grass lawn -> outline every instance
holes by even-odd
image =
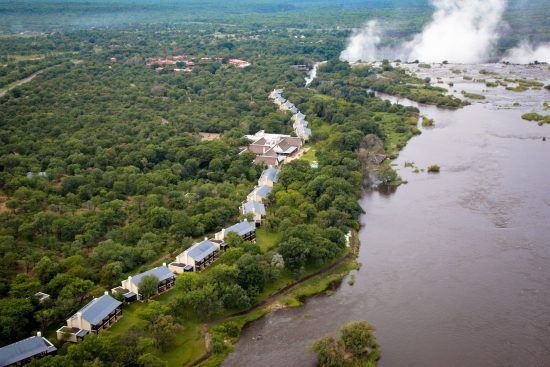
[[[276,247],[280,239],[280,233],[269,232],[264,228],[257,228],[256,233],[256,242],[260,248],[263,253],[265,253],[272,249]]]
[[[146,321],[139,318],[138,315],[138,311],[144,307],[144,304],[138,301],[131,304],[123,306],[122,318],[109,329],[110,334],[118,337],[123,334],[133,326],[142,326],[146,325]]]
[[[302,159],[308,161],[310,164],[317,160],[315,155],[316,151],[315,147],[311,147],[300,159]]]
[[[191,363],[205,353],[204,335],[201,323],[185,322],[187,323],[183,323],[183,330],[177,334],[175,344],[168,351],[164,352],[159,351],[155,353],[159,358],[167,362],[168,366],[183,366]]]
[[[176,335],[174,344],[168,351],[162,352],[154,352],[157,356],[168,363],[168,366],[180,366],[189,364],[205,353],[204,335],[202,329],[202,323],[194,322],[182,322],[182,331]],[[123,313],[123,317],[114,325],[109,330],[109,334],[119,337],[134,326],[145,327],[147,322],[139,318],[139,312],[147,307],[147,303],[137,302],[124,306]],[[162,304],[166,303],[172,299],[178,293],[173,290],[154,298],[154,300]]]

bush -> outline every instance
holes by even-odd
[[[427,171],[431,173],[436,173],[440,172],[440,166],[436,164],[433,164],[429,166],[428,167]]]
[[[376,345],[376,340],[374,336],[374,329],[370,325],[363,321],[361,322],[354,322],[344,325],[340,330],[340,337],[347,351],[355,355],[363,354],[368,352],[370,348]]]
[[[422,116],[422,126],[425,127],[429,127],[434,126],[434,120],[429,118],[426,116]]]

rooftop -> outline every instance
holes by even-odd
[[[174,276],[174,275],[167,267],[163,265],[149,270],[147,271],[134,276],[131,279],[134,284],[139,285],[140,282],[143,277],[148,275],[152,275],[158,278],[159,282],[170,278]]]
[[[284,138],[290,137],[290,135],[265,133],[263,129],[252,135],[246,135],[245,137],[251,140],[256,144],[263,145],[273,146],[279,143]]]
[[[207,239],[206,239],[201,242],[195,244],[185,251],[189,257],[193,258],[196,261],[200,261],[216,251],[217,249],[214,243]]]
[[[99,324],[101,321],[122,304],[119,301],[109,295],[106,294],[98,298],[95,298],[91,301],[78,312],[81,313],[83,319],[87,320],[90,324],[95,325]],[[71,317],[73,318],[77,317],[77,313]]]
[[[296,128],[296,133],[298,136],[307,135],[311,135],[311,129],[310,129],[306,127],[300,126]]]
[[[263,179],[267,179],[275,183],[276,182],[278,181],[278,169],[272,166],[269,166],[268,168],[263,171],[260,177],[259,181],[262,181]]]
[[[0,348],[0,366],[7,366],[43,353],[50,353],[56,351],[56,348],[46,339],[41,336],[33,336],[28,338],[27,338]]]
[[[254,225],[253,225],[247,221],[242,221],[225,229],[225,233],[234,232],[241,236],[251,232],[255,230],[255,229]]]
[[[251,194],[256,195],[263,199],[267,198],[273,188],[271,186],[263,185],[255,188],[251,193]]]
[[[248,201],[243,204],[243,208],[244,214],[253,213],[261,214],[263,216],[267,215],[266,214],[265,207],[263,203],[252,200]]]

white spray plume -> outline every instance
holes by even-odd
[[[382,56],[392,58],[398,58],[410,61],[417,59],[424,62],[441,62],[445,60],[456,63],[477,63],[487,61],[499,37],[497,28],[500,22],[506,6],[506,0],[430,0],[435,8],[431,21],[425,27],[422,32],[418,34],[410,41],[394,49],[378,49],[381,33],[377,28],[377,21],[371,21],[361,30],[353,33],[348,42],[347,48],[341,53],[341,59],[353,62],[359,60],[369,61],[378,59]]]
[[[354,31],[348,41],[348,44],[346,48],[341,54],[340,59],[351,62],[364,61],[373,61],[378,59],[378,46],[381,41],[381,34],[377,26],[377,20],[372,20],[367,22],[363,28]]]
[[[456,63],[479,63],[487,60],[499,36],[497,29],[506,5],[506,0],[431,0],[436,8],[431,21],[419,35],[405,45],[405,49],[410,50],[409,60],[416,59],[428,62],[440,62],[444,60]]]
[[[525,64],[530,63],[536,61],[541,62],[545,62],[550,63],[550,43],[541,44],[535,47],[524,40],[519,46],[508,51],[503,59],[504,61],[508,61],[514,63],[521,64]]]

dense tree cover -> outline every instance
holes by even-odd
[[[10,84],[30,76],[34,73],[61,62],[61,58],[58,56],[49,56],[44,58],[38,57],[37,58],[31,57],[24,57],[20,60],[19,60],[8,55],[4,56],[0,56],[0,63],[5,63],[5,65],[0,68],[0,89]]]
[[[214,232],[237,219],[239,205],[258,177],[261,168],[252,165],[252,155],[238,154],[243,134],[263,128],[272,131],[289,131],[288,117],[276,112],[273,104],[266,99],[267,92],[284,74],[290,83],[299,76],[288,66],[293,62],[287,57],[275,67],[264,61],[246,71],[220,65],[214,70],[200,66],[190,75],[159,75],[139,62],[124,59],[110,68],[109,53],[93,54],[83,50],[76,61],[45,71],[35,83],[17,88],[1,99],[0,166],[0,254],[2,265],[0,273],[1,317],[6,317],[1,337],[2,344],[19,339],[35,328],[43,328],[61,322],[91,297],[101,292],[99,285],[111,287],[139,266],[156,259],[165,251],[179,250],[191,244],[191,238]],[[222,140],[200,142],[197,131],[224,132]],[[52,301],[44,304],[33,301],[32,295],[39,290],[52,294]],[[105,33],[97,32],[105,47],[112,41]]]
[[[317,356],[319,367],[345,367],[364,366],[368,367],[376,365],[376,361],[380,358],[380,349],[376,341],[373,327],[364,322],[352,322],[345,325],[340,329],[340,337],[338,340],[330,336],[325,337],[315,342],[311,349]]]
[[[100,2],[74,1],[70,2],[48,1],[4,2],[0,3],[0,15],[3,20],[0,24],[0,32],[7,33],[42,31],[48,32],[95,27],[106,27],[110,28],[123,27],[127,29],[145,25],[164,24],[190,25],[210,23],[233,27],[245,23],[257,29],[289,28],[315,31],[330,29],[341,34],[342,42],[347,36],[351,28],[358,27],[371,19],[378,19],[383,22],[387,43],[397,43],[409,38],[412,33],[419,32],[430,18],[433,8],[428,0],[348,0],[344,2],[323,0],[310,0],[290,3],[284,0],[266,2],[261,0],[242,0],[223,3],[216,0],[201,1],[195,0],[186,0],[176,3],[169,1],[118,1],[112,0]],[[499,49],[503,50],[515,46],[520,40],[529,39],[536,44],[549,41],[549,25],[546,19],[547,4],[545,0],[520,1],[511,0],[504,14],[504,21],[511,26],[499,41]]]

